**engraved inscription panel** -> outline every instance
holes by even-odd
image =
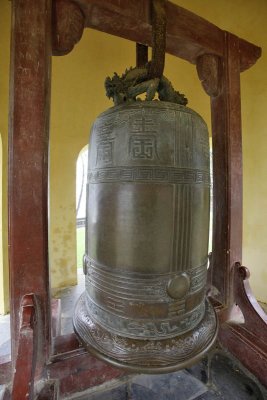
[[[115,133],[114,132],[114,120],[109,118],[105,121],[98,121],[95,125],[95,133],[96,131],[95,144],[92,146],[96,146],[96,159],[95,166],[110,166],[113,164],[114,152]]]
[[[134,160],[141,159],[148,159],[152,160],[157,157],[156,144],[156,140],[155,136],[151,135],[139,136],[141,135],[133,135],[130,137],[129,144],[129,153],[130,157]]]
[[[141,117],[134,117],[130,118],[129,124],[130,132],[135,133],[145,133],[143,134],[150,133],[154,133],[158,132],[159,128],[159,124],[155,119],[150,117],[145,114],[145,110],[143,108],[142,113],[143,114],[139,116]]]
[[[75,329],[83,343],[89,349],[92,347],[109,361],[115,360],[120,362],[122,366],[129,368],[135,371],[149,373],[153,371],[162,372],[168,372],[175,370],[187,367],[186,362],[194,361],[203,356],[203,352],[208,350],[213,344],[216,337],[218,326],[216,315],[211,306],[207,301],[205,305],[206,311],[203,319],[196,329],[188,334],[164,340],[164,336],[150,341],[146,340],[134,339],[127,338],[113,333],[112,331],[104,329],[93,320],[88,311],[84,294],[80,299],[74,315],[74,325]],[[163,322],[162,330],[167,329]]]
[[[193,328],[200,322],[204,315],[205,309],[204,302],[200,303],[193,311],[182,315],[172,315],[172,317],[168,319],[154,319],[154,320],[146,318],[140,319],[135,318],[123,317],[118,312],[111,312],[95,304],[90,297],[87,297],[87,306],[90,313],[94,320],[107,329],[123,336],[135,338],[148,338],[173,337],[176,335],[184,333]]]
[[[98,144],[97,151],[97,164],[101,163],[102,164],[108,164],[112,163],[113,157],[113,145],[112,141],[103,141]]]
[[[132,116],[129,120],[129,131],[130,133],[128,151],[129,155],[132,160],[152,160],[158,158],[157,151],[157,139],[156,135],[159,130],[159,124],[158,120],[149,115],[148,116],[143,108],[140,114],[140,111],[137,116]]]

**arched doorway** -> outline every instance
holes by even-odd
[[[77,254],[77,269],[82,268],[82,262],[83,256],[85,249],[85,227],[86,205],[86,184],[87,176],[88,154],[88,144],[80,152],[76,164],[76,232]]]

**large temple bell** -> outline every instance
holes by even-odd
[[[176,91],[165,77],[150,79],[148,67],[130,69],[121,78],[116,74],[106,80],[107,95],[114,98],[115,106],[102,113],[95,121],[91,133],[89,148],[86,225],[86,251],[84,262],[86,289],[77,304],[73,320],[75,332],[85,347],[95,355],[115,365],[139,372],[153,373],[166,372],[186,367],[200,359],[216,340],[217,322],[216,315],[205,294],[207,270],[210,200],[209,144],[207,126],[198,114],[186,106],[187,102],[183,95]],[[136,96],[145,91],[148,97],[143,101],[136,100]],[[159,100],[152,100],[157,90]]]

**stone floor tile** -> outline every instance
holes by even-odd
[[[10,316],[9,314],[7,315],[0,315],[0,345],[1,345],[10,339]]]
[[[212,383],[213,387],[217,393],[221,395],[223,399],[228,400],[267,400],[267,394],[264,389],[259,386],[249,375],[244,373],[243,369],[234,361],[229,357],[221,353],[217,353],[213,358],[211,364],[211,371]]]
[[[207,357],[204,357],[200,362],[185,369],[185,370],[203,383],[206,384],[208,380],[208,371],[207,366],[208,360],[207,362]]]
[[[133,378],[131,387],[133,393],[129,396],[131,400],[143,400],[141,396],[143,391],[144,400],[150,393],[150,399],[161,400],[192,400],[199,396],[207,391],[207,387],[197,379],[186,371],[179,371],[179,372],[157,375],[140,375]]]
[[[161,395],[162,394],[157,393],[153,390],[142,385],[141,385],[134,383],[132,384],[131,384],[129,389],[128,392],[128,400],[151,400],[151,399],[155,400],[159,400],[162,398]]]
[[[123,385],[119,386],[110,390],[101,391],[89,394],[87,394],[81,397],[77,397],[77,400],[128,400],[127,387],[126,383]]]
[[[6,341],[0,345],[0,357],[3,356],[5,356],[11,354],[11,341],[10,339]]]
[[[73,316],[75,306],[80,296],[85,289],[85,280],[84,275],[82,269],[78,269],[77,272],[78,285],[73,286],[55,290],[53,292],[53,298],[61,298],[61,334],[63,335],[68,334],[73,332],[72,316]]]
[[[210,390],[204,394],[196,398],[195,400],[225,400],[227,399],[218,393]],[[233,398],[229,398],[229,400],[236,400]]]

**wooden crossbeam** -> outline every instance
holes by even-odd
[[[130,40],[151,46],[151,23],[150,2],[147,0],[140,0],[136,1],[128,0],[73,0],[83,11],[85,18],[85,26]],[[224,38],[225,32],[218,27],[197,15],[179,6],[167,1],[166,6],[167,27],[166,38],[166,52],[195,64],[199,56],[205,54],[212,54],[220,56],[224,56]],[[261,55],[261,48],[250,43],[242,39],[238,38],[239,42],[240,71],[243,71],[251,67]]]

